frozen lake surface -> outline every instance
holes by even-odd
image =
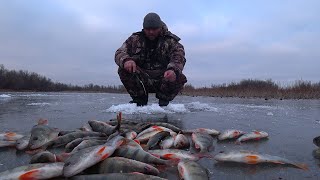
[[[317,148],[312,142],[313,137],[320,135],[320,100],[274,100],[252,99],[228,98],[196,97],[179,96],[166,107],[162,108],[157,105],[157,100],[152,94],[147,107],[137,107],[133,104],[127,104],[131,100],[129,95],[123,94],[93,93],[6,93],[0,92],[0,132],[11,131],[27,134],[40,118],[45,118],[49,120],[49,125],[64,130],[71,130],[79,127],[90,119],[103,120],[115,119],[117,112],[121,111],[124,118],[139,121],[159,121],[172,123],[184,129],[188,129],[200,127],[213,128],[220,131],[233,128],[245,131],[262,130],[269,133],[269,139],[264,141],[245,143],[241,145],[236,145],[231,141],[220,143],[214,142],[215,150],[210,153],[214,155],[220,151],[226,151],[243,149],[283,157],[299,163],[306,163],[309,167],[309,172],[290,167],[277,165],[247,165],[219,163],[209,159],[202,159],[198,162],[208,170],[211,179],[320,179],[320,161],[312,157],[312,151]],[[0,148],[0,172],[28,163],[30,159],[29,155],[17,151],[13,148]],[[162,177],[172,179],[179,178],[176,169],[169,169],[166,173],[162,173]]]

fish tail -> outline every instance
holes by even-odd
[[[117,126],[114,128],[117,130],[119,130],[121,126],[122,116],[122,112],[119,112],[117,116]]]
[[[294,163],[291,165],[293,165],[301,169],[306,171],[309,170],[308,165],[301,163]]]
[[[40,118],[38,121],[38,125],[48,125],[48,120],[46,119]]]
[[[289,164],[294,166],[300,169],[307,170],[309,170],[308,166],[306,164],[300,163],[295,163],[288,161],[283,161],[285,162],[281,161],[271,161],[272,163],[281,164]]]

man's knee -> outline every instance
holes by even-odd
[[[149,92],[147,92],[145,87],[144,86],[143,82],[140,82],[134,74],[128,72],[124,69],[119,68],[118,71],[119,76],[121,81],[125,87],[128,93],[133,97],[147,96],[145,95]]]
[[[137,82],[136,78],[133,74],[126,71],[125,69],[119,68],[118,71],[119,76],[122,83],[126,86],[137,86]]]
[[[124,79],[130,79],[128,78],[132,76],[132,74],[128,72],[124,69],[119,67],[118,70],[118,74],[121,80]]]

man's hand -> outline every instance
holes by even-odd
[[[167,70],[166,72],[165,70],[164,77],[164,78],[170,82],[172,82],[176,81],[176,75],[174,71],[172,70]]]
[[[132,60],[127,60],[124,64],[124,69],[125,69],[130,73],[135,73],[136,71],[136,63]]]

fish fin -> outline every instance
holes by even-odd
[[[36,154],[40,152],[44,151],[46,150],[42,148],[38,148],[36,149],[31,149],[33,150],[29,149],[31,150],[26,150],[25,153],[32,155]]]
[[[71,153],[63,153],[56,155],[56,162],[65,162],[65,160],[69,158],[71,155]]]
[[[53,128],[53,130],[52,134],[56,135],[54,136],[57,137],[60,135],[60,131],[62,131],[58,128]]]
[[[5,135],[7,137],[13,137],[17,135],[15,132],[6,132]]]
[[[166,165],[156,165],[156,168],[161,172],[166,172],[168,168],[168,166]]]
[[[200,149],[199,153],[208,153],[209,152],[209,148],[203,148],[205,149]]]
[[[169,159],[165,161],[167,163],[164,163],[168,166],[174,166],[178,165],[178,164],[180,161],[180,159],[176,158],[171,158],[173,159]]]
[[[46,119],[40,118],[38,121],[38,125],[48,125],[48,120]]]
[[[124,145],[128,144],[130,139],[124,138],[123,141],[122,145]]]
[[[131,132],[132,139],[136,138],[137,137],[137,133],[135,132]]]
[[[210,170],[208,168],[204,168],[204,170],[207,176],[208,176],[209,178],[210,174],[212,174]]]
[[[117,147],[119,147],[125,144],[125,140],[123,139],[121,140],[119,140],[117,144]]]
[[[13,147],[14,146],[15,148],[16,145],[14,141],[0,141],[0,147]],[[5,144],[8,142],[13,142],[13,144]]]
[[[241,141],[240,140],[236,140],[235,143],[237,145],[241,145]]]
[[[240,153],[255,153],[255,152],[247,150],[239,150]]]
[[[178,171],[181,178],[182,180],[184,176],[184,174],[185,173],[184,170],[185,172],[184,168],[180,166],[178,166]]]
[[[141,146],[143,150],[148,151],[150,147],[146,144],[142,144],[139,146]]]
[[[200,149],[200,146],[196,143],[195,142],[195,147],[196,149]]]
[[[166,159],[174,159],[173,156],[174,158],[174,154],[170,153],[166,154],[163,156],[165,160]]]
[[[131,172],[131,174],[135,174],[144,175],[143,173],[139,172]]]
[[[233,134],[234,138],[239,137],[241,134],[241,132],[239,131],[234,131]]]
[[[255,133],[253,134],[260,135],[262,134],[258,131],[252,131]]]
[[[151,127],[157,131],[163,131],[163,128],[159,126],[153,126]]]
[[[140,145],[141,145],[140,141],[138,139],[134,139],[134,141]]]
[[[4,136],[5,138],[4,142],[5,141],[16,141],[14,139],[17,134],[13,132],[7,132],[7,134],[6,132]]]
[[[194,140],[195,140],[195,133],[192,133],[191,135],[191,139]]]
[[[35,180],[38,178],[34,177],[40,173],[40,170],[36,169],[33,170],[29,171],[21,175],[20,175],[18,179],[21,180]]]
[[[215,150],[215,146],[211,145],[213,146],[208,147],[207,150],[209,152],[214,151]]]
[[[195,156],[199,158],[203,158],[214,159],[214,158],[211,154],[207,153],[202,153],[200,154],[195,154]]]
[[[161,158],[161,156],[157,154],[151,153],[150,154],[158,158]]]
[[[59,135],[59,131],[57,130],[53,130],[55,131],[50,132],[49,137],[51,139],[56,139]]]
[[[287,164],[285,162],[279,161],[273,160],[275,161],[269,161],[276,164]]]
[[[245,156],[245,161],[249,164],[257,164],[259,159],[259,156],[255,155],[249,155]]]
[[[101,147],[97,153],[98,155],[102,155],[102,154],[106,147],[104,145],[102,148]]]
[[[104,160],[110,156],[110,154],[108,153],[104,155],[103,155],[101,159],[102,160]]]
[[[122,112],[119,112],[117,116],[117,124],[115,129],[118,130],[120,129],[122,120]]]
[[[171,132],[169,132],[172,137],[176,137],[177,135],[177,133],[173,131]]]

